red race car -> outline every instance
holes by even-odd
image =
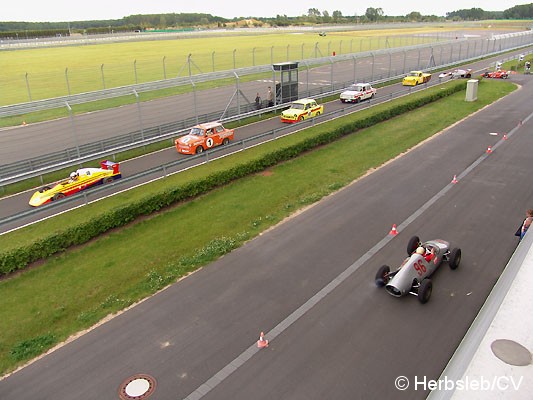
[[[488,71],[483,74],[482,76],[486,78],[506,79],[510,76],[509,75],[508,71],[504,70],[496,70],[498,71],[488,72]]]

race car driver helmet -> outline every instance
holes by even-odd
[[[424,255],[425,253],[425,249],[421,246],[417,248],[416,251],[417,254]]]
[[[79,174],[77,172],[73,172],[70,174],[70,178],[73,180],[77,179],[77,178]]]

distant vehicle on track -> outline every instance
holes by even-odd
[[[425,83],[429,82],[431,78],[431,74],[422,72],[423,71],[411,71],[407,76],[403,78],[402,83],[403,86],[416,86],[416,85]]]
[[[483,74],[482,76],[486,78],[502,79],[506,79],[510,76],[509,75],[508,71],[504,70],[495,70],[497,71],[488,72],[488,71]]]
[[[447,261],[451,269],[455,269],[459,266],[461,259],[461,249],[457,248],[451,248],[449,242],[439,239],[429,241],[421,243],[418,236],[413,236],[409,241],[407,247],[407,252],[408,256],[396,271],[391,272],[389,266],[384,265],[378,269],[375,278],[375,282],[378,287],[385,287],[386,291],[393,296],[400,297],[410,294],[417,296],[419,300],[422,304],[426,303],[430,298],[432,290],[432,282],[430,278],[432,274],[436,271],[443,261]]]
[[[51,185],[44,186],[34,193],[30,199],[29,204],[34,207],[58,200],[98,185],[112,182],[117,179],[121,178],[121,174],[119,170],[119,164],[108,160],[101,161],[101,168],[82,168],[71,173],[69,179],[64,180]]]
[[[377,90],[367,83],[357,83],[351,85],[344,91],[340,94],[340,98],[341,102],[346,103],[357,103],[362,100],[368,99],[372,99],[376,94]]]
[[[466,78],[471,78],[473,70],[471,69],[458,69],[448,72],[444,72],[439,75],[439,78],[443,78],[448,77],[451,79]]]
[[[292,102],[289,109],[285,110],[281,113],[281,122],[292,123],[300,121],[317,116],[323,113],[324,109],[324,105],[318,105],[314,99],[306,98],[305,99],[297,100]]]
[[[194,126],[187,135],[181,137],[175,140],[175,146],[178,152],[184,154],[198,154],[216,146],[228,144],[230,140],[234,140],[234,129],[227,129],[219,122],[211,122]]]

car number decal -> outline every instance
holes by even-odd
[[[212,147],[214,142],[213,143],[213,139],[212,138],[208,138],[206,141],[207,148],[208,147]]]
[[[419,276],[423,275],[426,271],[426,267],[425,266],[422,262],[422,260],[417,260],[419,261],[415,262],[413,266],[414,268],[417,272]]]

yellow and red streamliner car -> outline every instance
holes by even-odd
[[[119,164],[108,160],[104,160],[100,162],[101,168],[81,168],[71,173],[68,179],[43,187],[34,193],[29,202],[30,205],[36,207],[54,201],[61,199],[98,185],[112,182],[117,179],[121,178],[121,174],[119,170]]]

